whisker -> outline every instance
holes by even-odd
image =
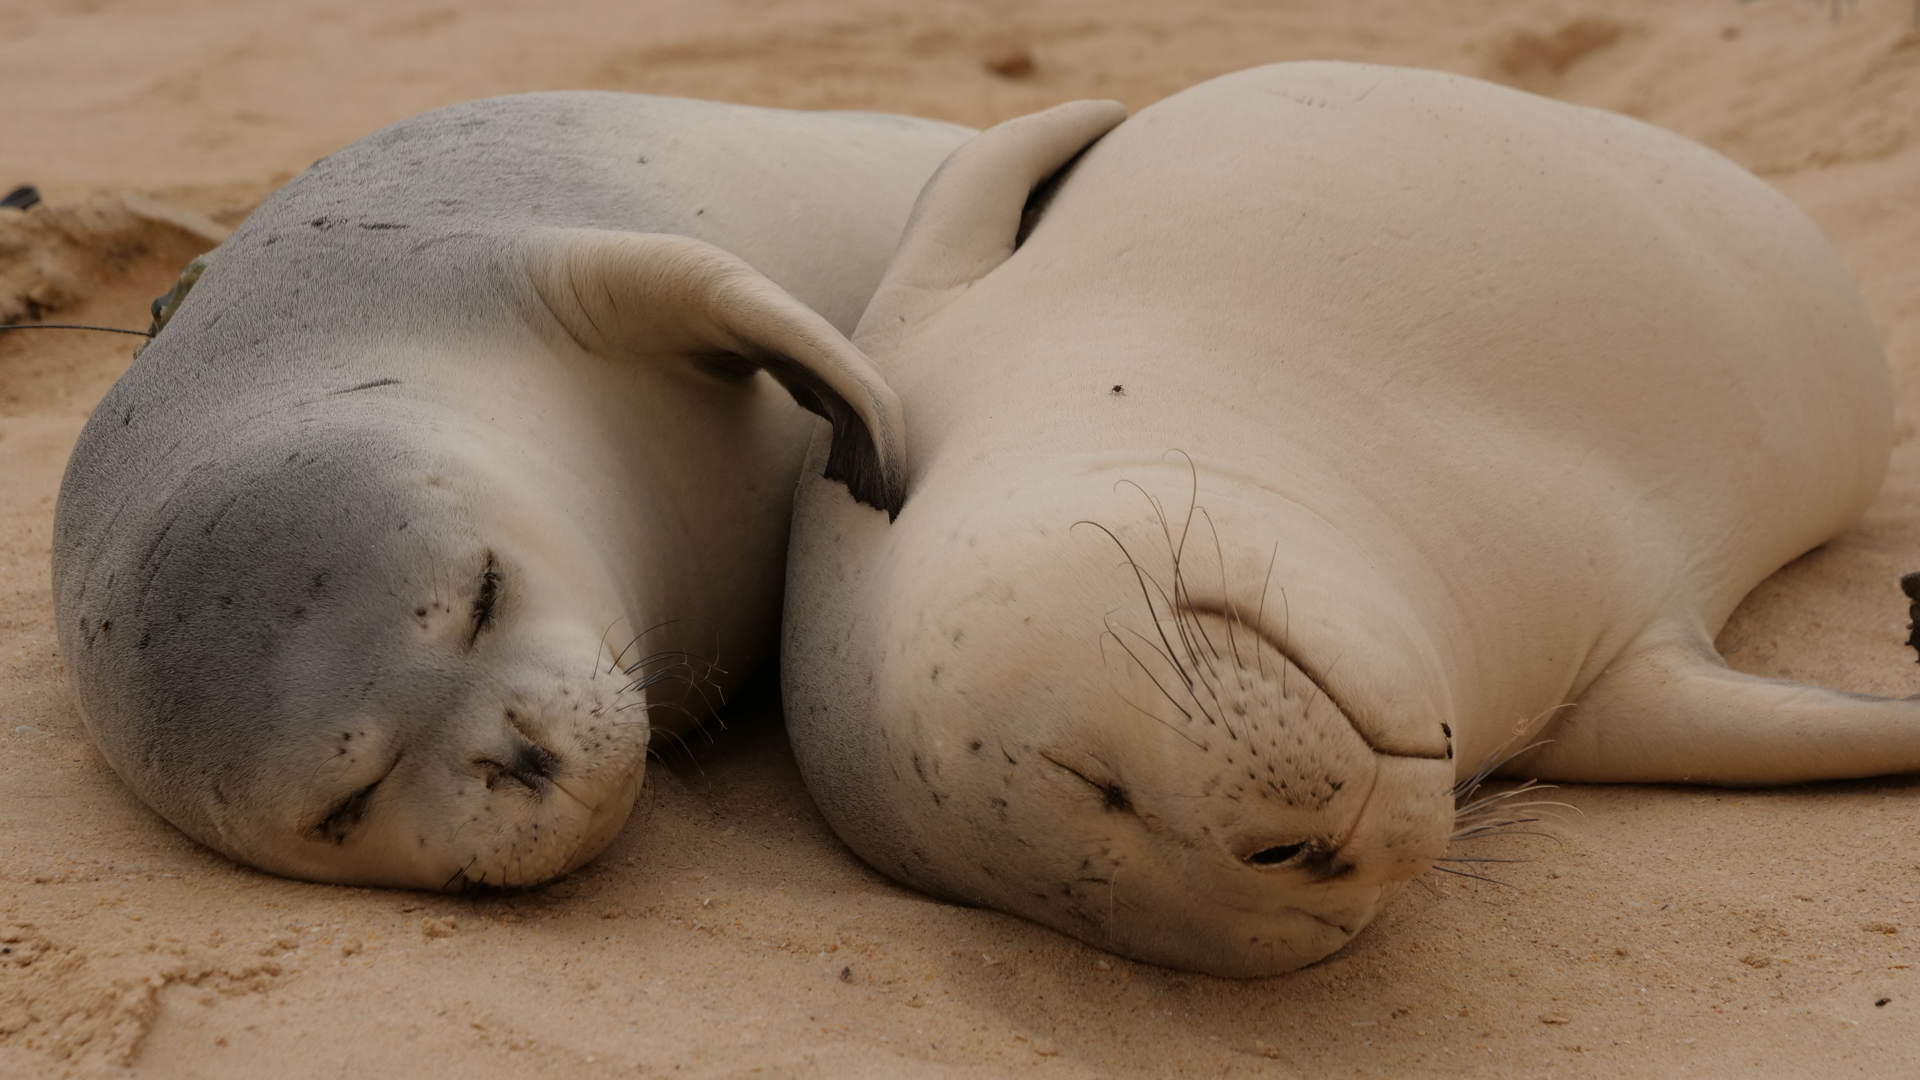
[[[685,650],[663,650],[641,657],[632,664],[621,669],[624,674],[631,674],[649,664],[665,659],[676,659],[684,662],[700,658]]]
[[[1213,539],[1220,581],[1220,595],[1225,598],[1226,612],[1226,630],[1240,688],[1244,691],[1247,687],[1244,661],[1239,654],[1237,638],[1234,632],[1235,623],[1243,621],[1235,605],[1230,598],[1231,591],[1227,581],[1223,547],[1216,524],[1207,510],[1203,507],[1198,510]]]
[[[1206,747],[1166,719],[1140,706],[1125,695],[1120,695],[1121,700],[1136,711],[1151,718],[1179,736],[1195,747],[1204,751]],[[1179,707],[1178,702],[1173,702],[1171,697],[1152,675],[1149,671],[1148,676],[1164,696],[1167,696],[1169,701],[1191,722],[1192,716]],[[1103,664],[1105,660],[1104,648],[1105,638],[1110,637],[1125,650],[1126,646],[1118,637],[1109,630],[1102,637]],[[1137,657],[1133,662],[1138,663]],[[1132,653],[1128,649],[1130,657]]]
[[[1159,681],[1125,642],[1120,639],[1117,632],[1109,624],[1107,631],[1129,654],[1155,684],[1164,696],[1191,722],[1194,716],[1179,703]],[[1202,699],[1188,687],[1188,699],[1211,724],[1224,723],[1224,717],[1209,710],[1206,701]],[[1155,654],[1166,660],[1179,671],[1178,662],[1165,654],[1143,634],[1131,627],[1119,628],[1132,635]]]
[[[598,658],[601,652],[607,650],[607,636],[615,625],[627,617],[623,615],[617,615],[604,627],[602,633],[599,637],[599,644],[595,654],[590,677],[598,671]],[[613,666],[608,667],[607,674],[611,674],[617,666],[619,657],[615,656]]]
[[[1509,813],[1539,807],[1570,810],[1577,814],[1581,812],[1578,807],[1562,802],[1547,800],[1533,800],[1519,803],[1508,803],[1501,805],[1490,803],[1486,809],[1457,817],[1457,821],[1472,821],[1489,815],[1497,811]]]
[[[649,634],[666,626],[691,621],[687,619],[668,619],[654,624],[642,630],[631,639],[615,656],[613,666],[608,669],[609,673],[618,668],[627,651]]]
[[[1153,608],[1152,595],[1148,588],[1146,574],[1117,535],[1109,528],[1097,522],[1084,519],[1074,523],[1073,527],[1078,527],[1083,524],[1089,525],[1102,531],[1119,549],[1134,573],[1143,597],[1148,604],[1149,612],[1153,616],[1156,629],[1166,647],[1167,656],[1172,657],[1172,644],[1167,639],[1158,617]],[[1182,677],[1191,687],[1191,679],[1181,670]]]
[[[1174,657],[1167,653],[1167,658],[1182,675],[1192,699],[1210,717],[1218,717],[1220,723],[1227,726],[1230,735],[1238,742],[1239,737],[1225,718],[1225,705],[1219,698],[1214,683],[1218,681],[1216,673],[1214,680],[1201,677],[1201,664],[1181,616],[1181,609],[1151,574],[1145,574],[1146,579],[1160,595],[1175,620],[1176,636],[1180,639],[1185,653],[1192,668],[1191,672]],[[1205,705],[1193,688],[1197,682],[1213,700],[1215,712],[1207,712]],[[1159,615],[1149,602],[1151,611],[1158,625]],[[1166,640],[1163,631],[1162,640]]]
[[[1506,888],[1513,888],[1509,883],[1487,876],[1436,864],[1432,869],[1445,873],[1486,883]]]
[[[1271,551],[1256,614],[1256,631],[1264,628],[1264,611],[1271,584],[1273,571],[1277,557],[1278,542],[1276,541]],[[1256,642],[1255,649],[1258,669],[1263,683],[1267,676],[1264,667],[1264,652]],[[1284,666],[1282,676],[1282,699],[1286,694]],[[1284,588],[1282,592],[1284,603]]]
[[[677,746],[686,757],[688,762],[700,775],[704,781],[706,775],[694,747],[679,733],[666,729],[656,729],[658,734],[672,740],[673,745]],[[663,764],[667,764],[667,760],[664,755],[660,755],[659,759]]]
[[[1290,599],[1284,586],[1281,590],[1281,596],[1283,604],[1283,625],[1282,640],[1290,650],[1293,646],[1291,635],[1291,622]],[[1287,694],[1287,670],[1290,664],[1283,664],[1282,671],[1282,698]],[[1277,542],[1274,549],[1274,556],[1277,557]],[[1271,561],[1268,573],[1271,573]]]
[[[1125,642],[1115,633],[1110,628],[1106,634],[1122,647],[1149,678],[1166,698],[1190,723],[1193,719],[1193,715],[1181,705],[1166,689]],[[1151,642],[1138,632],[1129,627],[1124,629],[1138,637],[1151,648]]]
[[[447,891],[456,881],[463,880],[467,871],[478,861],[477,855],[469,859],[468,863],[456,870],[441,886],[440,891]]]
[[[144,331],[79,324],[25,323],[0,324],[0,331],[31,330],[82,330],[152,338],[153,334]]]
[[[1494,836],[1502,838],[1523,836],[1548,839],[1560,844],[1564,844],[1564,839],[1552,833],[1538,830],[1530,830],[1497,826],[1490,826],[1482,828],[1475,828],[1449,837],[1449,844],[1482,839]],[[1518,822],[1517,824],[1525,824],[1528,822]]]
[[[1554,740],[1547,739],[1536,741],[1502,756],[1498,756],[1498,751],[1467,778],[1457,783],[1453,790],[1456,799],[1469,796],[1484,782],[1498,770],[1517,758],[1533,750],[1549,744]],[[1558,708],[1571,706],[1556,706]]]
[[[1177,453],[1186,459],[1190,472],[1190,498],[1188,511],[1182,527],[1179,548],[1175,552],[1176,564],[1184,552],[1184,547],[1197,505],[1197,466],[1189,452],[1178,448],[1168,451],[1166,456]]]
[[[1532,780],[1508,790],[1486,795],[1478,795],[1471,791],[1463,797],[1470,801],[1456,804],[1456,817],[1465,816],[1485,807],[1508,801],[1517,797],[1556,789],[1557,785],[1539,783]]]

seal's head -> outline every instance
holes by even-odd
[[[1078,379],[1079,327],[1057,325],[1061,305],[1113,339],[1102,358],[1156,349],[1127,292],[1106,295],[1107,276],[1077,271],[1081,250],[1059,224],[1075,204],[1076,171],[1100,166],[1100,139],[1125,116],[1114,103],[1078,102],[1005,123],[956,150],[923,192],[901,246],[856,335],[915,411],[909,499],[892,527],[817,484],[802,489],[792,537],[783,675],[791,740],[811,790],[841,837],[884,872],[947,897],[1015,912],[1118,953],[1173,966],[1240,977],[1290,970],[1332,954],[1373,917],[1382,899],[1442,855],[1453,816],[1444,655],[1406,600],[1411,568],[1366,551],[1247,461],[1273,432],[1228,391],[1194,393],[1206,413],[1155,417],[1195,458],[1163,458],[1148,434],[1059,394]],[[1194,372],[1210,371],[1212,342],[1197,318],[1188,345]],[[1058,306],[1034,300],[1018,286],[1066,280]],[[1164,512],[1171,492],[1195,496],[1195,515]],[[1199,381],[1170,356],[1158,381]],[[1188,312],[1159,312],[1185,327]]]
[[[861,627],[809,636],[823,647],[786,657],[790,700],[818,702],[814,680],[839,689],[845,703],[789,715],[804,769],[840,833],[880,868],[944,896],[1019,913],[1115,952],[1173,966],[1239,977],[1291,970],[1330,955],[1371,920],[1384,899],[1442,855],[1453,824],[1453,775],[1440,700],[1396,686],[1400,658],[1419,643],[1357,636],[1348,615],[1319,604],[1320,584],[1267,576],[1275,542],[1289,543],[1258,503],[1219,497],[1192,518],[1167,517],[1109,474],[1051,476],[1041,469],[1018,489],[931,479],[884,536],[867,578],[846,584],[861,595]],[[841,771],[880,778],[877,790],[852,795]],[[863,745],[851,734],[877,724],[888,730],[883,742]],[[790,608],[790,625],[815,617]]]
[[[429,888],[530,884],[572,868],[600,850],[624,822],[639,786],[648,732],[644,670],[615,655],[633,633],[608,633],[623,587],[585,531],[531,489],[523,469],[495,468],[499,455],[463,445],[453,432],[395,439],[378,428],[319,424],[265,440],[187,478],[152,523],[142,576],[104,618],[74,629],[81,648],[115,655],[80,667],[108,685],[88,688],[89,720],[111,762],[157,809],[198,838],[245,862],[301,878]]]
[[[72,456],[56,513],[53,569],[61,639],[88,726],[110,763],[147,804],[197,839],[247,864],[296,877],[348,883],[437,888],[532,885],[573,868],[603,849],[625,820],[640,786],[653,709],[699,720],[718,649],[744,669],[754,643],[771,638],[786,504],[806,428],[798,411],[753,389],[761,369],[834,424],[831,471],[877,507],[899,507],[899,403],[836,329],[735,256],[685,236],[535,228],[499,244],[479,285],[462,274],[428,297],[393,313],[374,284],[356,283],[319,325],[250,294],[247,254],[224,253],[188,297],[163,304],[161,334],[95,411]],[[447,308],[465,312],[458,328],[412,325]],[[314,260],[351,282],[355,264]]]

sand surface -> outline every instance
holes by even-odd
[[[0,1076],[151,1074],[208,1076],[545,1075],[1054,1076],[1920,1076],[1920,791],[1911,778],[1760,792],[1618,787],[1564,790],[1581,813],[1493,886],[1428,875],[1341,955],[1293,977],[1235,983],[1134,965],[1013,918],[934,903],[879,878],[835,842],[798,783],[768,690],[741,704],[717,744],[653,768],[641,809],[604,857],[545,890],[477,899],[316,886],[264,877],[195,846],[131,799],[86,740],[55,645],[47,570],[54,498],[65,457],[88,411],[127,362],[129,338],[0,334]],[[940,5],[903,0],[587,0],[555,13],[517,2],[51,0],[0,5],[0,186],[35,182],[48,202],[27,215],[0,210],[0,320],[40,317],[138,327],[181,263],[315,157],[402,116],[474,96],[567,86],[662,92],[802,107],[863,107],[914,112],[980,125],[1072,97],[1114,96],[1137,108],[1207,76],[1276,59],[1336,57],[1438,66],[1628,112],[1710,143],[1780,186],[1826,228],[1868,295],[1886,339],[1902,421],[1893,475],[1864,526],[1770,579],[1740,610],[1720,643],[1741,668],[1878,694],[1920,693],[1897,575],[1920,564],[1920,107],[1920,13],[1909,0],[1624,0],[1612,4],[1065,0]]]

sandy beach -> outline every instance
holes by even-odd
[[[254,873],[194,844],[135,801],[88,742],[56,647],[48,565],[54,502],[66,457],[89,411],[129,361],[131,339],[96,334],[0,333],[0,1076],[1363,1076],[1920,1076],[1920,783],[1908,778],[1762,791],[1570,786],[1557,840],[1520,840],[1498,886],[1428,874],[1341,954],[1296,975],[1237,983],[1134,964],[1006,915],[937,903],[886,881],[837,843],[799,784],[770,685],[734,704],[726,732],[651,767],[639,809],[609,851],[583,869],[538,891],[468,898],[303,884]],[[1440,67],[1631,114],[1710,144],[1780,188],[1826,230],[1872,305],[1894,374],[1899,439],[1887,487],[1861,527],[1780,571],[1741,606],[1719,643],[1739,669],[1867,693],[1920,694],[1898,580],[1920,557],[1920,7],[1906,0],[1626,0],[1610,5],[1481,0],[1333,4],[1092,0],[926,4],[902,0],[586,0],[552,11],[519,2],[54,0],[0,7],[0,189],[34,183],[46,201],[26,214],[0,209],[0,322],[45,319],[137,328],[183,264],[314,159],[395,119],[468,98],[539,89],[596,87],[796,107],[904,111],[980,126],[1075,97],[1116,97],[1135,109],[1210,76],[1278,59],[1337,58]]]

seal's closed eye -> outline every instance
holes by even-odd
[[[392,774],[400,760],[397,756],[391,766],[372,782],[352,793],[334,805],[321,820],[307,830],[310,839],[342,845],[364,819],[374,793]]]
[[[471,650],[482,632],[493,624],[502,577],[494,551],[488,550],[485,556],[484,568],[480,577],[480,585],[472,607],[472,628],[466,643],[466,648]]]

